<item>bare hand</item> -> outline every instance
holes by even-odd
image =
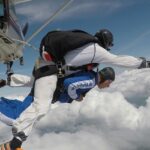
[[[2,144],[0,147],[0,150],[12,150],[10,148],[10,144],[8,143],[4,143],[6,144]]]

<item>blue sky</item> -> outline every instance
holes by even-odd
[[[125,54],[140,57],[138,56],[143,56],[150,60],[149,48],[150,49],[150,0],[89,0],[75,0],[58,16],[36,37],[30,43],[38,48],[41,40],[44,35],[49,31],[55,29],[60,29],[64,30],[77,28],[85,30],[93,35],[98,30],[103,28],[107,28],[113,32],[114,38],[114,46],[111,52],[117,54],[123,55]],[[18,5],[16,8],[17,13],[21,16],[22,22],[28,21],[30,26],[29,27],[29,31],[27,37],[35,30],[44,23],[44,22],[63,2],[63,0],[33,0],[27,3]],[[38,55],[38,52],[30,48],[26,47],[24,51],[25,66],[19,66],[19,62],[16,62],[14,66],[14,72],[21,73],[30,75],[33,67],[34,62]],[[2,64],[0,64],[0,76],[3,77],[5,76],[5,66]],[[14,89],[8,92],[8,88],[0,89],[0,94],[17,92]]]

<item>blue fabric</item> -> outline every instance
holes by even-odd
[[[68,92],[63,92],[58,99],[59,102],[64,103],[70,103],[72,100],[67,93]]]
[[[29,105],[33,102],[33,98],[32,96],[28,96],[23,100],[25,101],[20,101],[16,99],[12,100],[2,97],[0,99],[0,112],[6,116],[12,119],[14,119],[18,118],[23,111],[29,106],[31,106]]]
[[[32,96],[28,96],[22,101],[20,101],[16,99],[13,100],[2,97],[0,99],[0,112],[6,116],[12,119],[14,119],[18,118],[23,111],[28,107],[30,106],[33,101],[33,97]],[[64,82],[65,91],[62,93],[58,99],[61,103],[71,103],[72,101],[72,100],[68,94],[67,91],[68,86],[73,83],[76,82],[87,80],[90,80],[96,77],[96,73],[92,71],[88,72],[79,72],[73,75],[72,77],[68,78],[65,79]],[[91,89],[87,87],[89,86],[83,85],[86,87],[83,89],[78,89],[76,90],[78,97],[82,94],[87,92]]]
[[[96,79],[97,74],[93,71],[87,72],[82,72],[84,71],[80,72],[79,72],[75,74],[69,78],[66,78],[63,83],[65,90],[65,92],[61,93],[60,98],[59,96],[58,101],[60,101],[62,103],[68,103],[72,102],[72,98],[68,95],[67,91],[70,84],[77,83],[82,81]],[[82,86],[84,86],[84,89],[79,89],[81,88],[76,89],[77,99],[78,99],[81,94],[84,94],[90,90],[92,88],[89,88],[89,85],[87,85],[83,84]],[[96,82],[98,81],[96,80],[95,80]],[[96,83],[95,84],[96,86]]]

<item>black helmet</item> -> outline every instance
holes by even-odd
[[[115,72],[113,68],[109,67],[107,67],[103,68],[103,69],[99,71],[99,73],[101,76],[103,81],[107,80],[111,80],[114,81],[115,79]]]
[[[103,29],[99,31],[95,34],[95,37],[97,37],[99,41],[99,43],[101,46],[109,51],[110,49],[109,48],[113,46],[113,36],[111,32],[107,29]]]

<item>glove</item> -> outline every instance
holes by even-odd
[[[6,80],[2,79],[0,79],[0,88],[1,88],[7,85],[5,84],[7,83]]]
[[[14,73],[9,73],[7,77],[7,80],[1,79],[0,80],[0,88],[1,88],[7,85],[10,85],[11,77],[11,75]]]
[[[10,144],[10,150],[22,150],[21,147],[22,143],[23,142],[19,140],[19,139],[15,137],[10,141],[9,146]]]
[[[142,61],[141,65],[137,68],[139,69],[146,68],[150,68],[150,61],[145,61],[147,60],[143,57],[141,57],[139,58],[143,60]]]
[[[17,128],[13,127],[12,130],[12,134],[13,132],[14,137],[10,142],[10,147],[11,149],[9,150],[22,150],[21,147],[21,146],[23,142],[24,141],[25,141],[27,137],[24,132],[20,131],[22,132],[17,132]]]
[[[150,61],[146,61],[147,63],[147,68],[150,68]]]
[[[7,74],[7,84],[10,85],[11,79],[11,75],[15,74],[12,72],[11,72]]]
[[[24,150],[21,148],[12,149],[10,146],[10,142],[3,144],[0,146],[0,150]]]

